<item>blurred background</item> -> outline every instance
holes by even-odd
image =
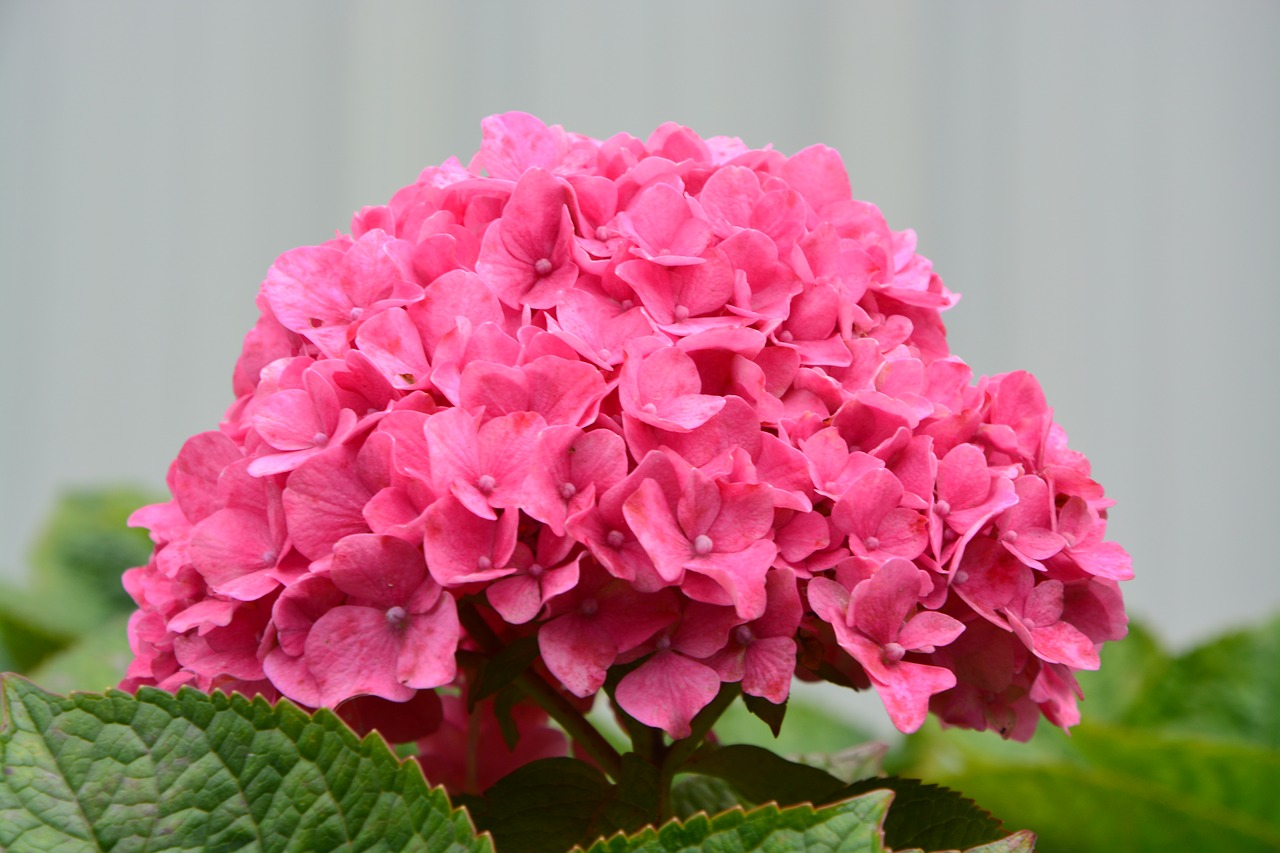
[[[1109,531],[1132,552],[1137,578],[1125,587],[1131,610],[1176,649],[1280,608],[1280,562],[1271,550],[1280,523],[1280,5],[1270,0],[1046,4],[670,2],[629,3],[295,2],[198,4],[0,0],[0,275],[5,323],[0,352],[0,579],[21,579],[34,533],[59,492],[75,486],[128,483],[159,492],[169,463],[189,435],[214,427],[231,399],[230,376],[264,273],[279,252],[328,239],[360,206],[382,203],[427,165],[476,152],[482,116],[515,108],[596,138],[625,130],[642,138],[666,119],[791,153],[818,141],[842,151],[857,197],[877,202],[894,228],[916,228],[921,250],[963,300],[948,316],[952,349],[982,373],[1030,369],[1116,504]]]

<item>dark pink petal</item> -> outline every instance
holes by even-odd
[[[745,650],[744,669],[742,680],[743,691],[748,694],[765,698],[776,704],[780,704],[787,698],[796,664],[796,643],[791,637],[762,637],[751,642]]]
[[[740,619],[753,620],[763,615],[766,605],[765,576],[777,553],[776,547],[772,541],[755,541],[737,552],[713,552],[708,556],[695,556],[687,561],[686,566],[688,570],[711,579],[724,591],[727,600],[711,602],[733,604]]]
[[[885,516],[899,505],[903,492],[901,484],[893,474],[881,468],[875,468],[858,477],[835,505],[830,518],[838,529],[855,535],[863,540],[876,535]]]
[[[243,452],[224,433],[214,431],[197,434],[185,442],[169,471],[168,484],[178,504],[189,521],[195,523],[222,508],[217,491],[218,475],[230,464],[242,458]]]
[[[290,540],[303,555],[311,559],[318,559],[328,553],[339,539],[351,534],[369,532],[362,511],[373,493],[360,479],[354,468],[354,454],[341,449],[312,458],[291,474],[282,497]]]
[[[605,382],[598,369],[587,363],[548,355],[533,360],[523,367],[528,382],[530,402],[528,408],[541,414],[548,424],[567,424],[575,426],[586,426],[595,421],[601,401],[607,392]]]
[[[451,494],[430,505],[425,514],[424,550],[428,569],[432,577],[443,586],[448,587],[503,577],[517,571],[509,563],[515,544],[518,512],[509,509],[495,520],[482,518],[469,511]]]
[[[658,483],[653,480],[644,480],[623,505],[623,512],[628,524],[654,563],[660,575],[668,582],[678,582],[686,565],[694,556],[694,547],[679,525],[667,499]]]
[[[950,645],[965,629],[964,624],[958,620],[939,612],[926,610],[919,612],[909,619],[899,634],[897,642],[907,651],[916,650],[932,653],[936,647]]]
[[[1070,555],[1082,569],[1092,575],[1118,581],[1128,580],[1134,577],[1131,558],[1122,546],[1114,542],[1102,542],[1087,551],[1073,550]]]
[[[396,537],[376,534],[355,534],[339,540],[334,547],[330,578],[338,589],[370,606],[387,608],[408,604],[409,596],[428,578],[423,553],[412,544]]]
[[[719,675],[708,666],[668,650],[659,652],[619,682],[615,697],[620,706],[635,719],[647,725],[661,729],[674,739],[689,737],[691,719],[717,695],[720,685]]]
[[[390,700],[402,702],[412,698],[414,691],[398,679],[399,639],[389,623],[386,612],[382,609],[354,606],[341,606],[329,611],[316,622],[306,640],[305,657],[307,665],[316,680],[322,704],[331,707],[350,697],[363,694],[377,695]]]
[[[216,592],[246,601],[261,598],[280,584],[270,573],[282,557],[283,537],[273,533],[262,516],[238,509],[219,510],[192,529],[191,562]]]
[[[419,331],[404,308],[392,308],[369,317],[361,324],[356,334],[356,344],[390,381],[393,387],[400,389],[416,389],[429,387],[430,366]]]
[[[881,678],[872,673],[872,682],[896,728],[905,733],[912,733],[919,729],[927,715],[930,697],[956,686],[956,675],[946,669],[905,661],[901,661],[886,669]]]
[[[396,679],[401,685],[421,689],[438,687],[451,683],[456,675],[456,651],[460,635],[460,628],[454,600],[450,595],[445,594],[440,596],[434,607],[427,612],[410,614],[398,627],[401,632],[396,667]],[[384,621],[390,617],[384,614]]]
[[[518,574],[497,581],[486,588],[485,595],[489,602],[505,621],[514,625],[527,623],[539,614],[544,602],[538,580],[527,574]]]
[[[564,687],[576,696],[585,697],[593,694],[603,685],[608,669],[617,658],[618,646],[604,626],[598,624],[597,611],[586,613],[571,612],[542,625],[538,633],[540,651],[548,668]]]
[[[921,596],[922,572],[905,559],[891,559],[879,568],[869,581],[860,584],[853,592],[853,617],[857,628],[881,645],[896,641],[907,614],[915,607]]]

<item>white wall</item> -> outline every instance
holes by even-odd
[[[27,539],[59,487],[125,480],[156,486],[186,435],[212,427],[230,398],[229,377],[258,284],[276,253],[331,236],[358,206],[382,202],[426,165],[476,150],[481,116],[515,107],[596,137],[624,129],[641,136],[666,119],[790,152],[819,140],[842,150],[859,196],[878,202],[894,227],[916,227],[923,251],[964,299],[950,315],[952,348],[983,373],[1025,368],[1039,375],[1061,420],[1114,498],[1112,534],[1133,552],[1138,578],[1128,586],[1132,609],[1180,644],[1280,608],[1280,565],[1271,548],[1280,518],[1280,335],[1280,5],[1270,1],[890,4],[722,2],[577,3],[95,2],[0,0],[0,492],[0,571],[18,572]]]

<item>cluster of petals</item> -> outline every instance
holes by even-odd
[[[282,254],[268,272],[234,377],[235,400],[218,429],[188,439],[168,474],[173,500],[136,513],[157,544],[151,561],[124,578],[139,607],[129,629],[135,658],[124,684],[244,690],[320,708],[381,701],[384,716],[440,693],[458,727],[459,651],[483,646],[465,630],[467,609],[506,642],[535,636],[543,675],[576,700],[589,701],[616,669],[615,700],[629,715],[678,739],[725,683],[780,704],[796,676],[876,689],[899,729],[916,730],[931,709],[945,723],[1027,738],[1041,715],[1063,727],[1078,720],[1076,671],[1097,667],[1099,646],[1126,633],[1119,583],[1132,575],[1126,552],[1104,538],[1109,501],[1055,422],[1037,382],[1025,372],[978,378],[948,349],[940,312],[956,302],[907,232],[891,231],[876,206],[855,200],[839,154],[819,144],[791,156],[665,124],[644,141],[624,134],[596,141],[515,112],[484,120],[482,149],[468,165],[452,159],[353,219],[351,234]]]

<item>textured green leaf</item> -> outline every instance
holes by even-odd
[[[772,801],[784,806],[800,803],[826,801],[845,786],[842,781],[819,769],[787,760],[761,747],[743,744],[700,748],[683,766],[683,771],[716,777],[728,783],[740,792],[746,804],[758,804]]]
[[[0,740],[0,849],[14,853],[61,851],[223,850],[228,851],[490,851],[489,839],[477,836],[464,812],[452,809],[442,790],[429,790],[415,762],[400,763],[377,735],[361,740],[332,714],[323,710],[311,717],[285,701],[273,707],[262,700],[182,689],[176,696],[146,687],[135,697],[117,691],[57,697],[20,678],[6,675],[0,682],[3,713]]]
[[[585,762],[570,758],[546,758],[520,767],[491,786],[484,794],[484,807],[475,812],[476,824],[492,833],[500,850],[524,853],[560,853],[576,844],[586,844],[597,838],[620,831],[633,832],[648,824],[658,812],[657,770],[631,753],[623,756],[622,777],[617,785],[610,783],[600,771]]]
[[[694,853],[698,851],[784,853],[801,850],[813,853],[885,853],[879,830],[892,796],[889,792],[875,792],[816,810],[811,804],[781,809],[771,804],[747,812],[737,808],[712,817],[701,814],[683,822],[672,821],[658,829],[650,827],[633,836],[618,835],[595,843],[588,853]]]
[[[885,843],[892,848],[953,849],[1000,840],[1006,835],[999,821],[971,800],[950,789],[912,779],[892,777],[879,779],[866,779],[851,785],[838,793],[834,799],[845,799],[875,790],[886,789],[894,791],[895,797],[884,824]]]
[[[1279,617],[1255,629],[1232,633],[1174,659],[1156,678],[1148,680],[1129,708],[1125,722],[1140,728],[1160,727],[1200,735],[1210,735],[1280,748],[1280,621]]]

